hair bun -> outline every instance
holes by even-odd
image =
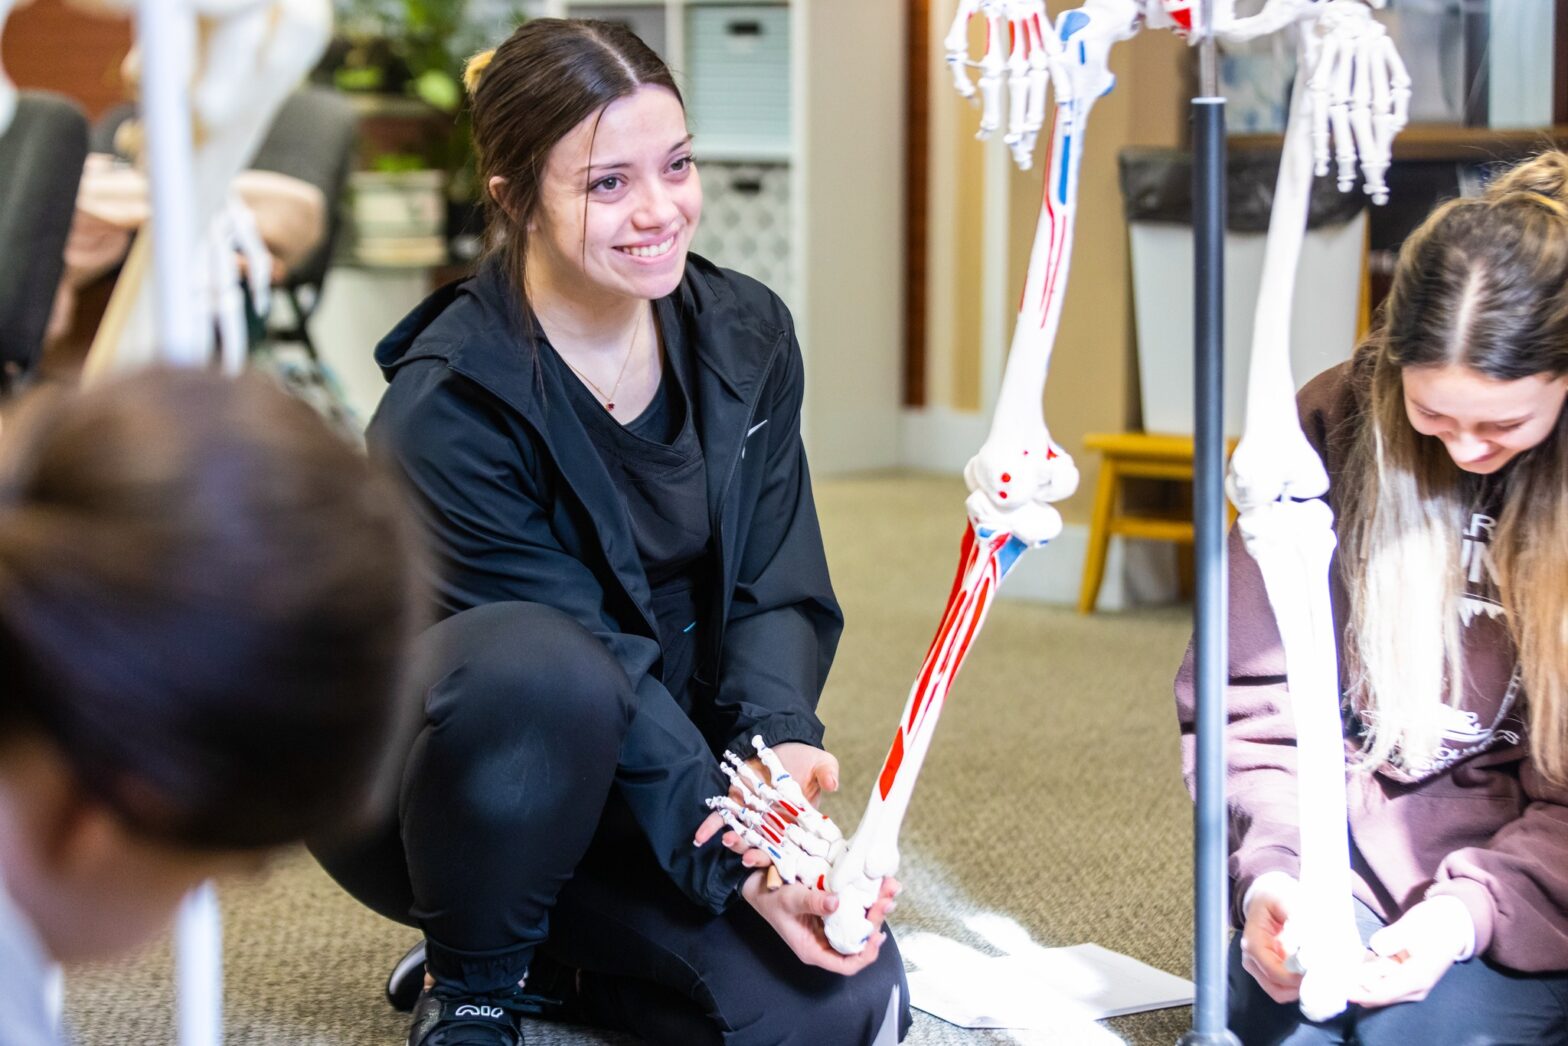
[[[1527,196],[1561,216],[1568,219],[1568,153],[1550,149],[1502,173],[1489,187],[1487,195],[1496,201],[1518,194]]]
[[[465,89],[471,97],[475,94],[483,75],[495,57],[496,52],[493,48],[474,55],[466,63],[463,74],[463,82]]]

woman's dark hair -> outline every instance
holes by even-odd
[[[43,395],[23,402],[0,433],[0,738],[43,735],[67,758],[83,786],[143,834],[188,846],[246,849],[273,846],[340,827],[362,812],[392,737],[405,723],[397,692],[404,652],[422,617],[413,526],[396,485],[330,430],[317,414],[262,377],[234,379],[192,371],[150,371],[82,392]]]
[[[470,92],[478,178],[485,200],[487,253],[502,255],[511,284],[524,294],[528,225],[538,206],[540,184],[550,150],[585,119],[645,85],[659,85],[681,96],[668,67],[644,42],[624,26],[610,22],[543,18],[526,22],[495,50],[478,55],[470,63],[464,79]],[[506,179],[498,198],[487,189],[492,177]]]

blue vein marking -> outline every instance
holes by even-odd
[[[1089,17],[1080,10],[1074,10],[1066,14],[1063,18],[1059,28],[1060,39],[1065,42],[1090,22]]]
[[[692,622],[682,630],[683,634],[692,632],[691,631],[696,627],[697,623],[695,620]]]
[[[1069,175],[1072,158],[1073,135],[1069,134],[1063,137],[1063,150],[1060,177],[1058,189],[1058,202],[1065,207],[1067,203],[1067,194]]]
[[[1022,554],[1029,546],[1015,536],[1011,536],[998,553],[999,581],[1005,577]]]

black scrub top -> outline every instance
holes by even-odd
[[[711,536],[704,457],[695,429],[688,391],[691,386],[687,347],[679,342],[678,324],[660,324],[664,342],[664,370],[653,400],[639,416],[624,425],[617,421],[552,348],[541,354],[558,370],[569,399],[613,480],[625,510],[650,587],[653,610],[663,654],[662,680],[682,704],[688,703],[684,691],[695,668],[698,605],[709,575]]]

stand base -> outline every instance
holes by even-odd
[[[1178,1040],[1177,1046],[1241,1046],[1240,1040],[1233,1033],[1228,1030],[1216,1033],[1204,1033],[1193,1030],[1186,1033]]]

